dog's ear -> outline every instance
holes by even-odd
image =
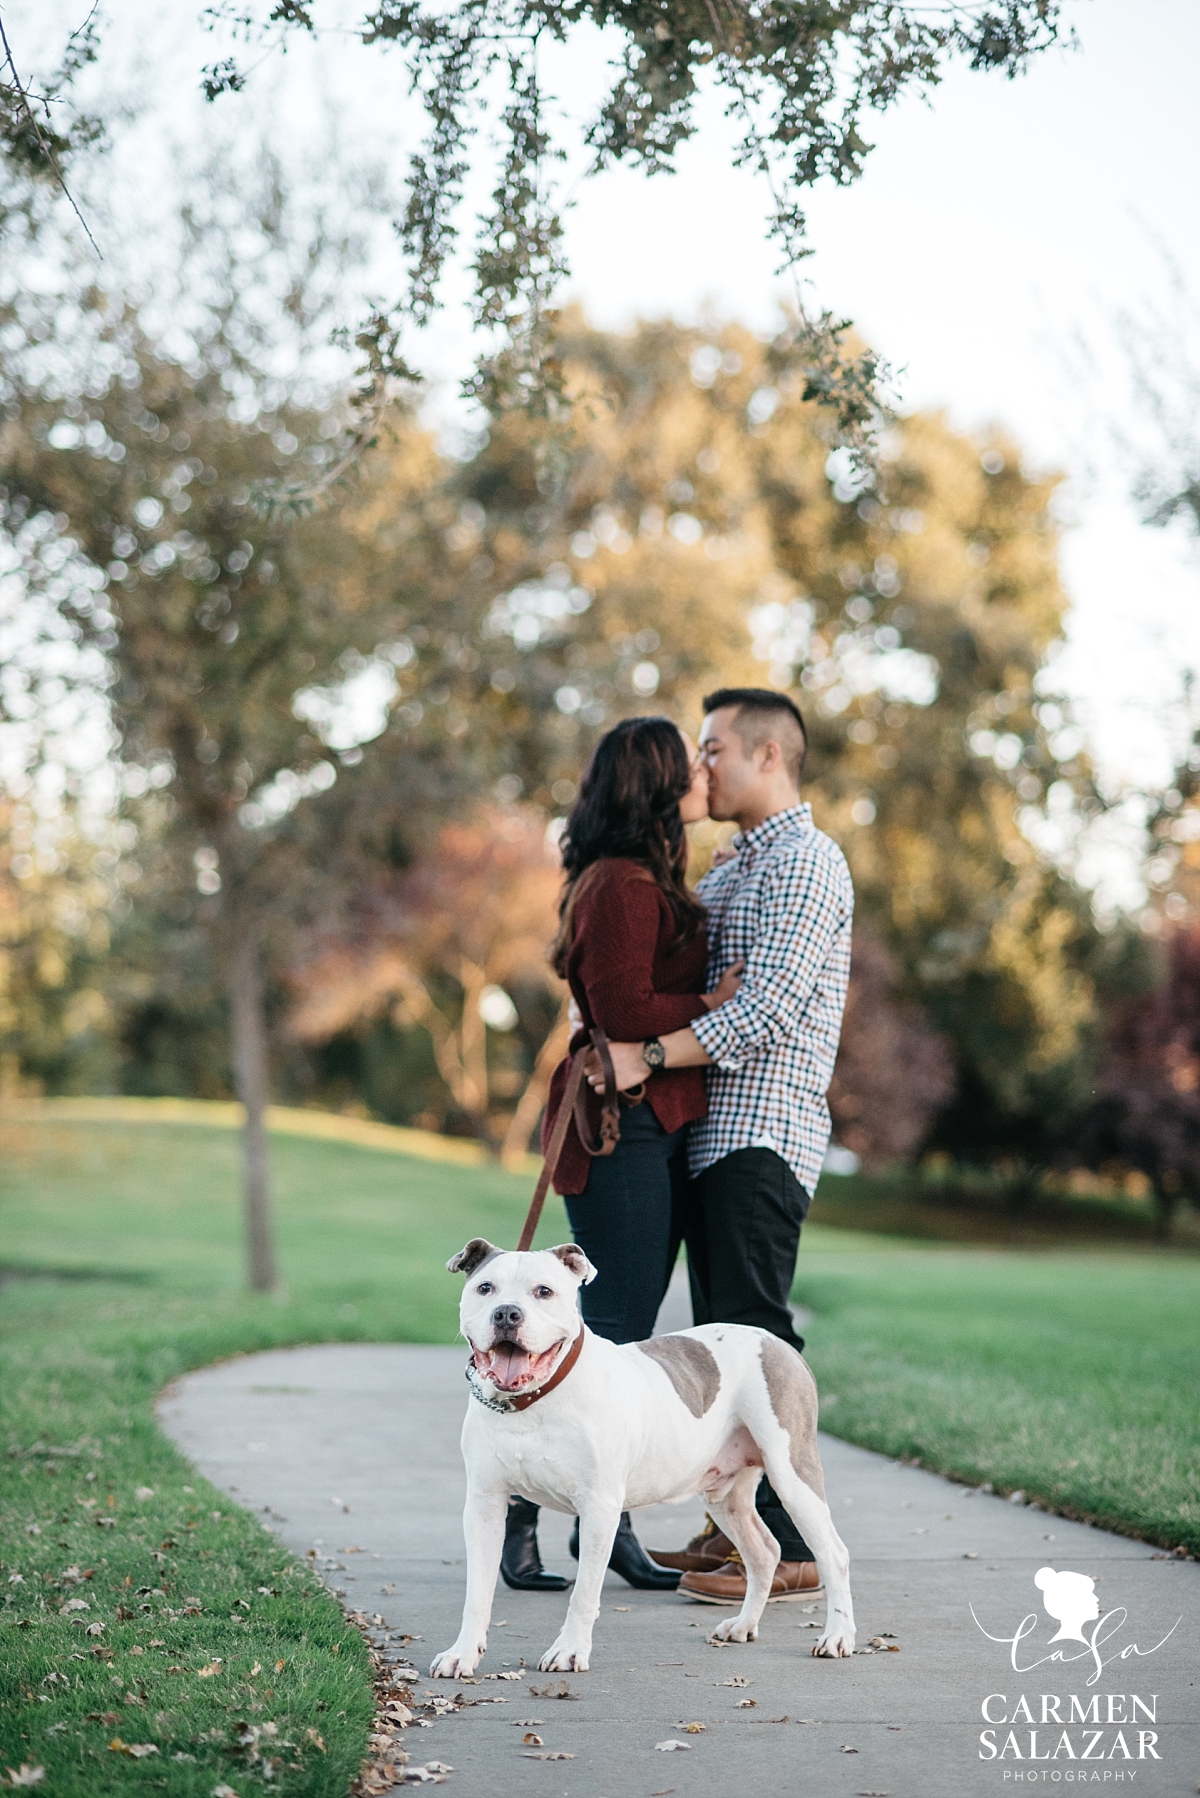
[[[469,1277],[490,1257],[502,1252],[485,1238],[475,1238],[468,1242],[462,1250],[447,1262],[447,1270],[453,1273],[461,1273]]]
[[[572,1243],[555,1246],[548,1251],[553,1254],[573,1273],[579,1278],[582,1284],[588,1284],[597,1277],[598,1271],[578,1245]]]

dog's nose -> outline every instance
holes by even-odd
[[[513,1305],[501,1305],[494,1308],[492,1315],[492,1324],[495,1329],[516,1329],[522,1324],[524,1316],[523,1310],[519,1306]]]

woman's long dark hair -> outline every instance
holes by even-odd
[[[559,909],[560,925],[551,953],[552,966],[562,976],[572,937],[572,917],[581,879],[599,860],[621,856],[641,863],[668,901],[677,927],[677,947],[690,938],[705,920],[705,908],[686,885],[687,841],[678,806],[692,782],[684,740],[674,722],[658,716],[627,719],[606,733],[595,746],[559,845],[567,879]]]

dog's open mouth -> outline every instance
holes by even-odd
[[[473,1353],[474,1365],[481,1376],[491,1381],[500,1391],[511,1392],[539,1384],[550,1375],[563,1345],[559,1342],[540,1354],[534,1355],[514,1342],[501,1340],[488,1349],[475,1349]]]

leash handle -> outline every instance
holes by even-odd
[[[516,1251],[525,1252],[531,1248],[552,1177],[557,1167],[571,1121],[575,1118],[581,1142],[590,1156],[611,1155],[620,1136],[619,1098],[607,1036],[597,1027],[591,1031],[591,1043],[581,1047],[571,1058],[566,1086]],[[600,1057],[605,1077],[605,1087],[599,1141],[591,1144],[583,1086],[585,1065],[591,1047],[595,1047]]]

